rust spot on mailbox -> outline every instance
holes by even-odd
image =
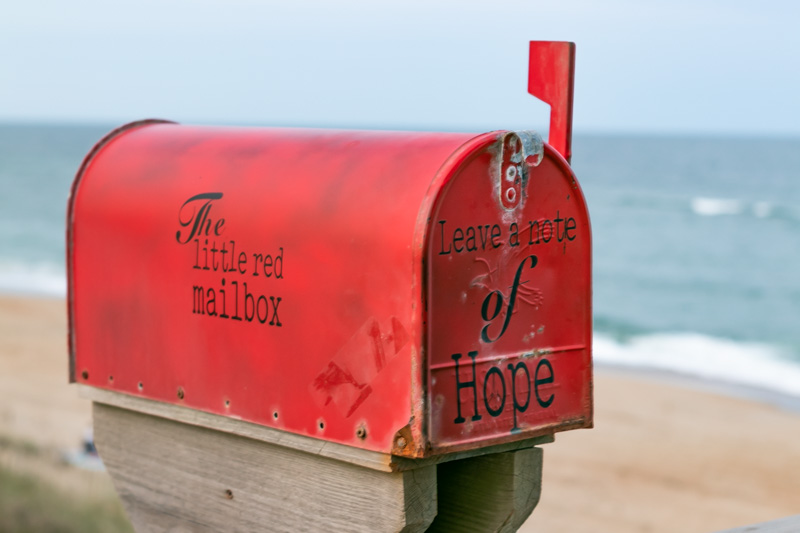
[[[68,251],[71,370],[87,385],[183,406],[374,451],[418,457],[532,437],[591,424],[591,237],[585,201],[567,161],[534,133],[502,131],[479,134],[335,131],[198,127],[149,120],[113,131],[89,153],[74,182],[68,213]]]

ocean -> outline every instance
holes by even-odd
[[[800,139],[753,139],[663,136],[575,136],[573,166],[588,201],[593,230],[595,359],[598,363],[666,371],[709,380],[800,397]],[[70,184],[85,153],[114,125],[61,126],[0,124],[0,269],[0,292],[55,297],[65,296],[65,210]]]

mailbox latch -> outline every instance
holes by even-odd
[[[504,209],[513,210],[523,205],[523,199],[527,194],[527,186],[530,168],[538,166],[543,158],[543,141],[539,134],[533,131],[509,132],[503,137],[498,185],[499,200]]]

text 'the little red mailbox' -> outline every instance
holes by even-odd
[[[568,162],[568,141],[555,148],[530,131],[497,131],[481,134],[335,131],[182,126],[160,121],[142,121],[109,133],[87,156],[75,180],[69,207],[68,246],[71,378],[81,384],[243,420],[289,432],[389,454],[418,458],[529,438],[592,424],[590,224],[583,195]]]

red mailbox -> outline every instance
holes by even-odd
[[[94,387],[183,406],[369,450],[420,458],[592,425],[591,304],[591,235],[584,197],[566,158],[532,132],[497,131],[483,134],[336,131],[183,126],[161,121],[142,121],[113,131],[88,154],[73,184],[68,217],[70,364],[72,380]],[[568,156],[568,127],[558,146]]]

